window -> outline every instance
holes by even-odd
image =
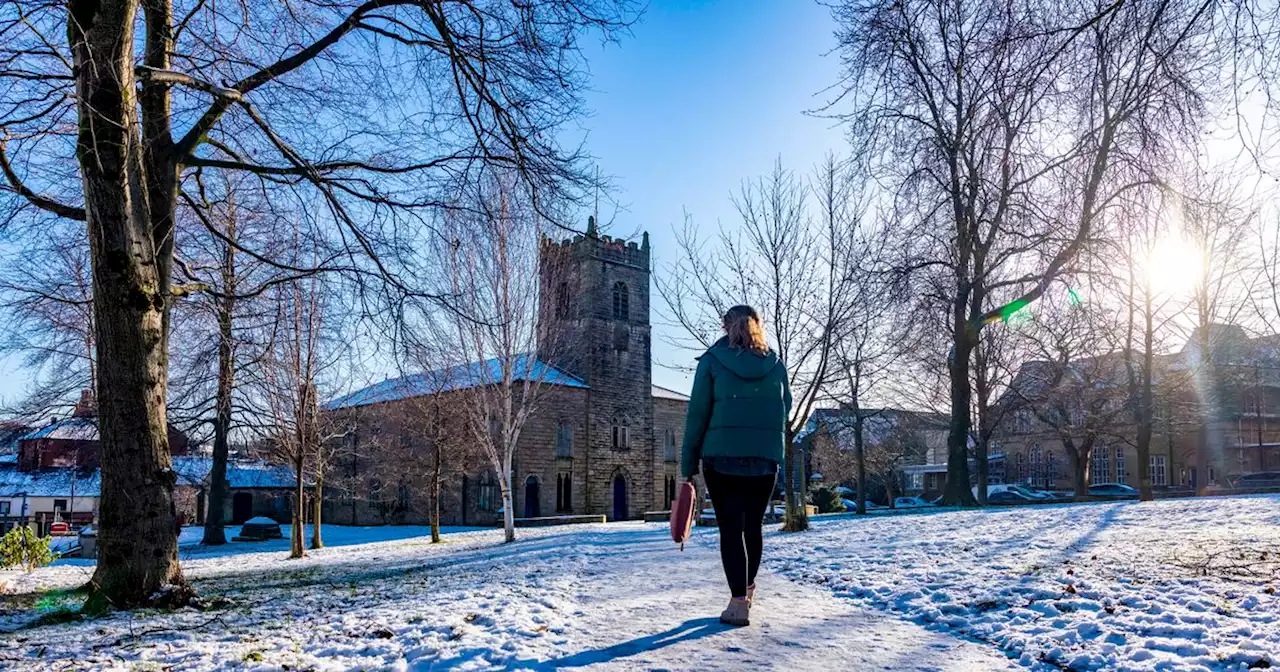
[[[1046,472],[1043,457],[1043,451],[1041,445],[1037,443],[1032,446],[1030,454],[1030,466],[1031,470],[1030,481],[1033,486],[1038,487],[1043,487]]]
[[[66,511],[68,507],[66,499],[55,499],[53,503],[53,507],[55,511]]]
[[[1152,486],[1168,486],[1168,480],[1166,466],[1166,456],[1160,455],[1150,455],[1149,473]]]
[[[625,419],[619,418],[615,418],[612,430],[612,448],[619,450],[624,450],[629,448],[629,429]]]
[[[629,293],[627,285],[622,282],[616,282],[613,287],[613,319],[624,320],[629,320]]]
[[[569,422],[562,422],[557,426],[556,445],[556,458],[572,458],[572,450],[573,426]]]
[[[1117,447],[1115,453],[1115,483],[1126,484],[1125,461],[1125,457],[1123,447]]]
[[[1056,482],[1058,477],[1057,468],[1057,464],[1055,460],[1054,452],[1051,450],[1046,452],[1046,480],[1045,487],[1051,488],[1056,486]]]
[[[676,437],[673,429],[668,429],[664,431],[664,460],[667,462],[677,462],[677,456]]]
[[[1094,449],[1091,462],[1090,484],[1095,484],[1111,482],[1110,459],[1110,450],[1105,446],[1099,446]]]
[[[1070,422],[1071,426],[1079,427],[1084,426],[1086,415],[1084,409],[1080,406],[1073,406],[1070,411]]]
[[[1023,409],[1014,413],[1014,429],[1015,433],[1030,433],[1032,430],[1032,415],[1029,410]]]
[[[483,511],[491,511],[496,510],[497,506],[498,496],[496,478],[492,472],[486,472],[481,475],[478,493],[478,508]]]
[[[0,516],[9,516],[11,511],[11,502],[6,501],[2,501],[0,504]]]
[[[910,488],[913,490],[923,490],[924,482],[923,474],[918,472],[910,474]]]
[[[557,288],[555,312],[556,317],[563,318],[568,317],[570,310],[570,304],[571,298],[569,286],[567,282],[561,282]]]
[[[1025,479],[1027,475],[1026,470],[1026,455],[1022,452],[1020,452],[1015,455],[1015,478],[1019,480]]]
[[[676,481],[675,476],[669,475],[665,478],[664,487],[664,498],[663,502],[669,507],[675,499],[676,495]]]
[[[557,475],[557,485],[556,506],[557,512],[567,512],[572,511],[572,495],[571,490],[572,486],[571,473],[562,473]]]

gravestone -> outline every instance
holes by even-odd
[[[243,524],[239,535],[233,538],[233,541],[242,542],[263,541],[283,538],[279,523],[267,517],[259,516],[250,519]]]

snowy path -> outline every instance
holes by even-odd
[[[712,530],[699,530],[683,554],[670,542],[663,525],[625,524],[524,531],[516,545],[500,545],[494,531],[459,533],[440,546],[418,538],[325,549],[302,561],[288,561],[279,551],[188,560],[184,569],[202,594],[225,597],[228,606],[212,612],[134,613],[1,635],[0,667],[27,669],[171,667],[178,669],[610,669],[721,669],[994,670],[1010,668],[1014,663],[991,647],[939,633],[762,570],[760,601],[749,629],[721,627],[716,618],[726,599]],[[39,585],[73,586],[88,568],[72,566],[43,570]]]
[[[575,589],[584,591],[575,639],[585,650],[533,666],[542,670],[556,667],[597,666],[623,670],[682,669],[713,670],[777,669],[782,670],[850,669],[855,670],[1012,670],[1013,664],[995,649],[927,630],[921,626],[855,606],[824,591],[793,583],[763,568],[758,578],[759,596],[750,627],[739,629],[721,625],[717,618],[728,597],[712,530],[700,529],[683,553],[676,552],[665,531],[650,527],[620,535],[615,548],[599,547],[589,552],[593,574],[576,583]]]

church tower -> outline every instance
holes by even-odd
[[[637,517],[654,506],[655,467],[650,330],[650,251],[647,232],[641,244],[599,235],[594,217],[589,219],[586,235],[559,242],[544,239],[539,256],[541,289],[538,357],[585,381],[589,387],[582,419],[586,445],[573,447],[574,490],[582,495],[574,510],[605,514],[611,519]]]

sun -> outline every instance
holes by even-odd
[[[1196,285],[1202,264],[1202,257],[1197,246],[1180,235],[1170,233],[1159,237],[1149,251],[1142,269],[1153,291],[1158,294],[1172,296],[1185,295],[1191,292]]]

